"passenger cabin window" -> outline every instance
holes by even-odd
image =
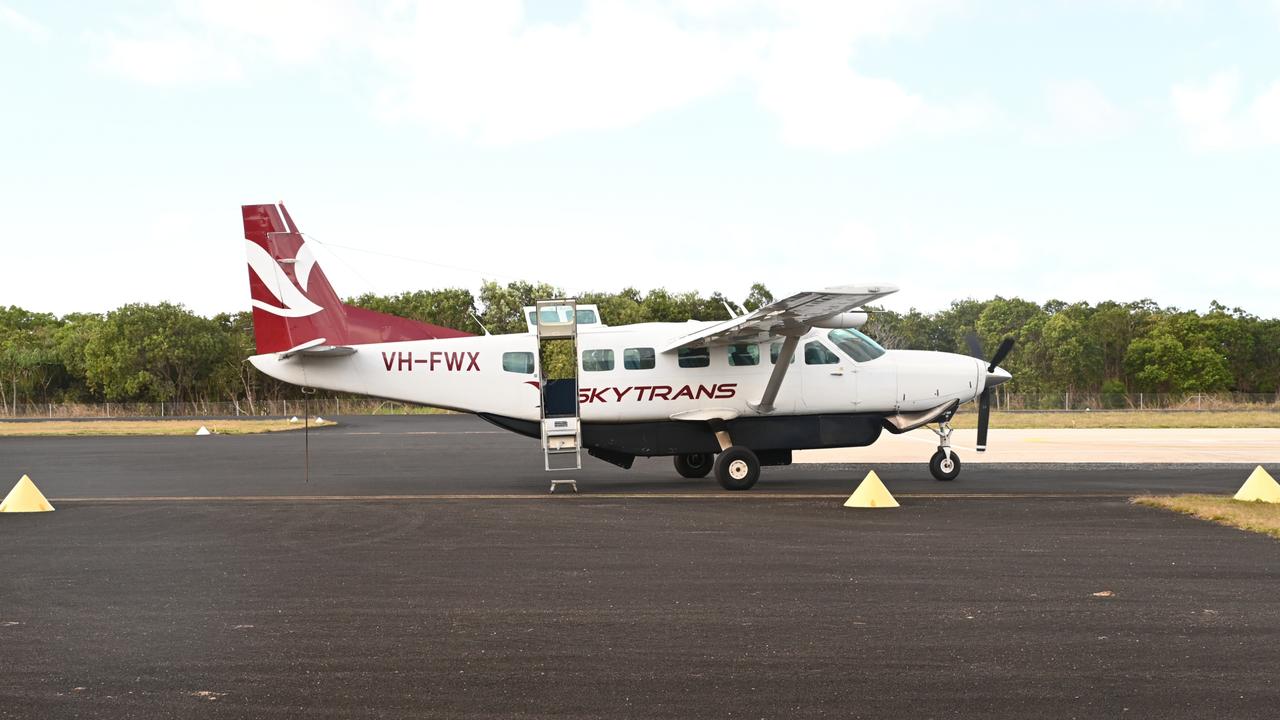
[[[760,357],[759,345],[754,344],[739,344],[728,346],[728,358],[730,366],[750,366],[759,365]]]
[[[654,369],[656,362],[654,348],[628,348],[624,350],[624,368],[628,370],[641,370]]]
[[[842,351],[855,361],[862,362],[873,360],[885,354],[886,350],[869,337],[856,330],[850,329],[835,329],[828,334],[828,338]]]
[[[682,368],[697,368],[709,366],[710,356],[708,348],[683,348],[678,351],[678,365]]]
[[[609,371],[613,370],[615,366],[614,351],[610,349],[583,350],[582,359],[583,370],[588,372],[603,371]]]
[[[770,346],[770,356],[771,364],[776,364],[781,353],[784,341],[772,342]],[[789,363],[795,363],[795,353],[793,353]]]
[[[598,322],[596,314],[593,310],[587,309],[578,309],[576,312],[576,322],[579,324],[595,324]]]
[[[502,364],[504,371],[516,373],[531,374],[535,372],[534,361],[534,355],[530,352],[505,352],[502,357]]]
[[[805,363],[808,365],[818,365],[835,364],[839,363],[839,358],[825,346],[818,341],[811,341],[805,345],[804,351],[805,357]]]

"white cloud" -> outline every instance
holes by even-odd
[[[739,86],[753,88],[762,107],[777,116],[784,140],[792,145],[842,151],[866,149],[912,132],[944,132],[967,129],[983,123],[988,113],[974,104],[954,106],[931,101],[887,78],[857,71],[854,50],[866,39],[922,32],[937,16],[957,3],[937,0],[819,2],[691,0],[655,4],[625,0],[587,0],[579,17],[555,23],[530,19],[521,0],[480,3],[398,0],[371,5],[345,0],[187,0],[166,20],[153,19],[105,38],[102,65],[121,75],[150,85],[234,80],[266,62],[303,66],[320,64],[337,52],[369,61],[366,77],[379,115],[390,121],[421,123],[437,131],[491,145],[533,141],[564,133],[627,127],[658,114]]]
[[[43,25],[6,5],[0,3],[0,27],[7,27],[36,41],[42,41],[46,39],[48,33]]]
[[[626,127],[647,117],[723,90],[740,77],[749,55],[749,41],[717,33],[681,27],[672,16],[622,2],[592,2],[580,20],[569,24],[525,23],[520,2],[506,2],[500,11],[463,2],[419,8],[405,29],[392,29],[373,50],[394,78],[383,94],[382,111],[393,118],[415,120],[492,145],[541,139],[563,132]]]
[[[1096,85],[1087,80],[1078,79],[1051,84],[1047,89],[1045,101],[1050,117],[1050,133],[1058,136],[1093,137],[1112,134],[1126,128],[1130,121],[1126,113],[1115,106]]]
[[[1197,149],[1213,151],[1236,150],[1268,145],[1280,144],[1280,81],[1276,81],[1260,92],[1251,100],[1242,100],[1239,72],[1232,70],[1218,73],[1203,81],[1196,81],[1175,85],[1171,91],[1171,100],[1176,115],[1190,144]]]
[[[123,37],[110,33],[97,38],[103,49],[99,65],[108,71],[146,85],[171,86],[197,82],[223,82],[239,78],[244,70],[235,56],[205,38],[188,32],[172,30],[161,34],[145,34],[140,37]]]
[[[779,119],[783,140],[791,145],[837,151],[864,150],[915,132],[946,132],[969,129],[987,123],[991,113],[974,102],[951,106],[926,99],[890,79],[870,76],[857,70],[853,59],[860,40],[921,32],[938,16],[956,3],[934,2],[849,2],[832,4],[780,2],[776,8],[781,24],[768,35],[768,45],[756,78],[760,104]]]
[[[198,26],[218,34],[224,39],[234,39],[241,35],[256,47],[264,47],[277,59],[286,63],[303,63],[318,60],[337,46],[343,45],[347,38],[359,38],[371,32],[376,15],[361,10],[361,5],[345,0],[186,0],[186,15]]]

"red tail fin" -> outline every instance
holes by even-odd
[[[242,205],[256,346],[259,354],[284,351],[319,338],[332,345],[345,345],[468,336],[469,333],[344,305],[330,284],[312,251],[283,205]]]

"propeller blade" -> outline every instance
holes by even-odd
[[[1011,337],[1006,337],[1001,343],[991,361],[987,372],[993,372],[999,364],[1009,353],[1012,349],[1015,343],[1015,338]]]
[[[971,331],[965,334],[965,340],[969,349],[971,356],[980,359],[985,358],[982,348],[981,341],[975,332]]]
[[[978,452],[985,452],[986,448],[988,429],[990,417],[990,401],[991,389],[986,389],[979,396],[979,411],[977,433],[977,444],[976,448]]]

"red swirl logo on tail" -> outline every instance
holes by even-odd
[[[245,240],[248,265],[258,277],[264,287],[274,298],[278,305],[274,305],[255,298],[251,299],[252,305],[266,312],[282,317],[297,318],[313,315],[325,309],[309,299],[305,293],[313,269],[318,266],[310,247],[304,241],[296,254],[295,258],[276,260],[260,245],[250,240]],[[296,284],[280,263],[292,264],[294,270],[293,274],[297,279]]]

